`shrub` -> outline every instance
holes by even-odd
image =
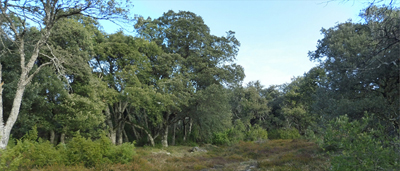
[[[233,127],[231,129],[227,130],[227,134],[230,141],[230,142],[235,143],[244,140],[246,137],[246,133],[245,135],[246,129],[246,128],[244,124],[240,120],[236,120]]]
[[[112,146],[112,147],[107,157],[111,160],[112,163],[119,163],[124,164],[128,163],[133,160],[133,156],[137,153],[135,153],[135,148],[134,143],[124,143],[124,144],[117,146]]]
[[[300,136],[299,131],[295,128],[290,128],[292,129],[287,129],[278,131],[280,135],[281,139],[295,139],[300,138]]]
[[[357,121],[350,122],[346,114],[331,121],[330,121],[324,134],[323,144],[320,144],[323,149],[327,151],[333,151],[332,160],[331,159],[332,170],[395,170],[400,168],[400,153],[393,144],[399,144],[399,139],[389,139],[384,138],[385,133],[383,128],[375,129],[368,128],[368,122],[373,121],[373,118],[368,116],[362,118],[361,122]]]
[[[21,140],[17,140],[17,144],[13,148],[8,147],[6,151],[1,151],[0,166],[0,170],[27,170],[36,167],[41,167],[53,165],[83,165],[86,167],[92,167],[100,165],[114,163],[120,163],[124,164],[132,161],[135,154],[135,150],[134,143],[125,143],[119,146],[116,146],[111,143],[110,139],[103,135],[96,141],[82,137],[79,133],[67,144],[60,144],[56,147],[48,141],[44,141],[40,139],[36,142],[37,136],[36,126],[30,131]]]
[[[36,127],[33,127],[33,130],[29,131],[21,140],[17,140],[17,144],[11,148],[8,146],[7,150],[3,151],[1,156],[0,163],[0,170],[18,170],[22,168],[28,169],[34,167],[41,167],[49,165],[58,164],[62,164],[63,160],[61,155],[59,151],[48,141],[44,141],[40,139],[36,142],[37,136],[37,132]]]
[[[216,132],[218,133],[214,133],[213,140],[213,144],[220,145],[225,145],[230,143],[227,133],[228,132]]]
[[[240,141],[248,140],[252,141],[264,139],[268,139],[268,132],[264,129],[258,125],[250,126],[249,131],[246,131],[246,128],[244,124],[239,120],[235,121],[235,126],[230,129],[226,130],[228,131],[222,132],[214,133],[213,139],[213,143],[217,145],[228,145],[239,142]]]
[[[279,130],[270,130],[268,133],[268,138],[271,139],[280,139],[280,137],[278,131]]]
[[[249,129],[251,130],[247,132],[247,140],[253,141],[258,140],[268,139],[268,132],[264,129],[258,125],[255,125]]]
[[[295,128],[291,128],[289,129],[285,129],[273,130],[269,132],[268,137],[270,139],[296,139],[300,138],[300,136],[299,131]]]
[[[67,145],[66,153],[69,165],[77,165],[81,163],[82,163],[87,167],[92,167],[96,165],[96,164],[103,163],[103,156],[102,152],[104,152],[101,148],[100,143],[97,143],[89,139],[87,139],[83,137],[78,133]]]
[[[124,164],[130,162],[135,154],[135,150],[134,143],[125,143],[121,145],[117,146],[113,145],[109,139],[103,134],[100,139],[96,141],[89,140],[84,138],[78,134],[67,144],[67,154],[68,160],[70,165],[75,165],[81,162],[87,167],[92,167],[98,164],[116,163],[120,163]]]

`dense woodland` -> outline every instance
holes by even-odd
[[[240,46],[233,30],[220,37],[210,34],[210,29],[199,15],[186,11],[168,11],[156,19],[140,17],[128,18],[129,6],[115,1],[78,1],[34,1],[18,2],[2,0],[0,6],[0,128],[1,148],[9,151],[24,139],[47,144],[55,148],[62,144],[73,144],[78,137],[83,141],[101,141],[134,149],[132,142],[137,146],[169,146],[199,144],[231,145],[241,141],[252,141],[263,139],[305,138],[319,143],[322,149],[341,153],[332,162],[347,162],[355,168],[374,166],[390,169],[400,167],[399,155],[400,89],[399,81],[400,28],[400,9],[393,4],[366,7],[360,14],[363,20],[358,22],[349,20],[321,30],[324,38],[318,41],[314,50],[310,49],[308,57],[320,64],[301,76],[294,77],[290,83],[265,87],[257,81],[242,83],[245,76],[243,67],[235,63]],[[99,23],[100,19],[113,19],[122,25],[127,24],[135,27],[135,37],[121,31],[111,34],[105,33]],[[11,160],[3,158],[0,168],[8,168]],[[345,165],[331,165],[339,171]]]

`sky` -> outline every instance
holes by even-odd
[[[236,63],[244,67],[246,76],[244,80],[244,86],[250,81],[258,80],[266,87],[273,85],[279,85],[290,82],[293,77],[300,76],[318,64],[309,60],[308,52],[316,49],[317,41],[323,38],[320,29],[333,27],[338,23],[345,22],[351,18],[355,23],[362,19],[358,16],[361,10],[367,6],[365,1],[352,1],[344,3],[340,1],[325,3],[329,0],[245,0],[215,0],[211,1],[181,0],[137,0],[132,2],[134,6],[131,10],[131,15],[140,15],[145,18],[150,17],[154,19],[159,17],[169,10],[177,11],[190,11],[202,17],[205,23],[210,29],[212,34],[218,36],[225,36],[227,31],[231,30],[235,32],[236,37],[241,43]],[[104,30],[108,33],[113,33],[120,29],[117,25],[109,22],[101,22]]]

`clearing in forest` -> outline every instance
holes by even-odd
[[[330,164],[328,155],[322,151],[314,142],[310,142],[306,140],[294,140],[289,139],[285,140],[271,140],[248,142],[242,141],[234,145],[228,146],[203,145],[198,148],[207,151],[191,152],[194,147],[184,146],[171,146],[167,148],[137,147],[137,154],[134,158],[133,162],[126,164],[118,164],[103,166],[84,170],[130,170],[161,171],[189,171],[193,170],[210,171],[251,171],[276,170],[288,171],[292,170],[307,171],[329,170]],[[61,168],[49,167],[44,169],[80,170],[83,167],[65,168]]]

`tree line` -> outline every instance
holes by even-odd
[[[318,41],[316,49],[308,54],[310,60],[319,62],[318,66],[314,67],[302,76],[294,77],[290,83],[265,87],[258,81],[249,82],[243,87],[244,71],[243,67],[235,63],[240,44],[233,31],[228,31],[224,37],[212,35],[209,28],[200,16],[188,11],[169,11],[156,19],[137,17],[133,23],[137,36],[130,36],[121,31],[111,34],[103,32],[97,20],[118,17],[127,21],[127,9],[117,2],[106,4],[102,1],[63,2],[51,1],[21,3],[2,1],[0,8],[1,12],[0,93],[0,126],[1,148],[6,148],[11,134],[14,139],[22,138],[32,127],[37,126],[39,137],[55,144],[68,142],[77,131],[84,137],[98,139],[104,131],[113,144],[136,141],[137,145],[166,146],[188,143],[214,143],[223,132],[237,128],[247,132],[258,126],[272,135],[280,130],[296,130],[300,135],[323,134],[329,122],[345,114],[351,121],[358,121],[372,113],[376,117],[364,129],[378,129],[377,125],[384,125],[382,136],[395,137],[399,135],[399,68],[400,14],[399,9],[393,6],[371,6],[359,13],[363,20],[359,22],[348,21],[320,31],[325,37]]]

